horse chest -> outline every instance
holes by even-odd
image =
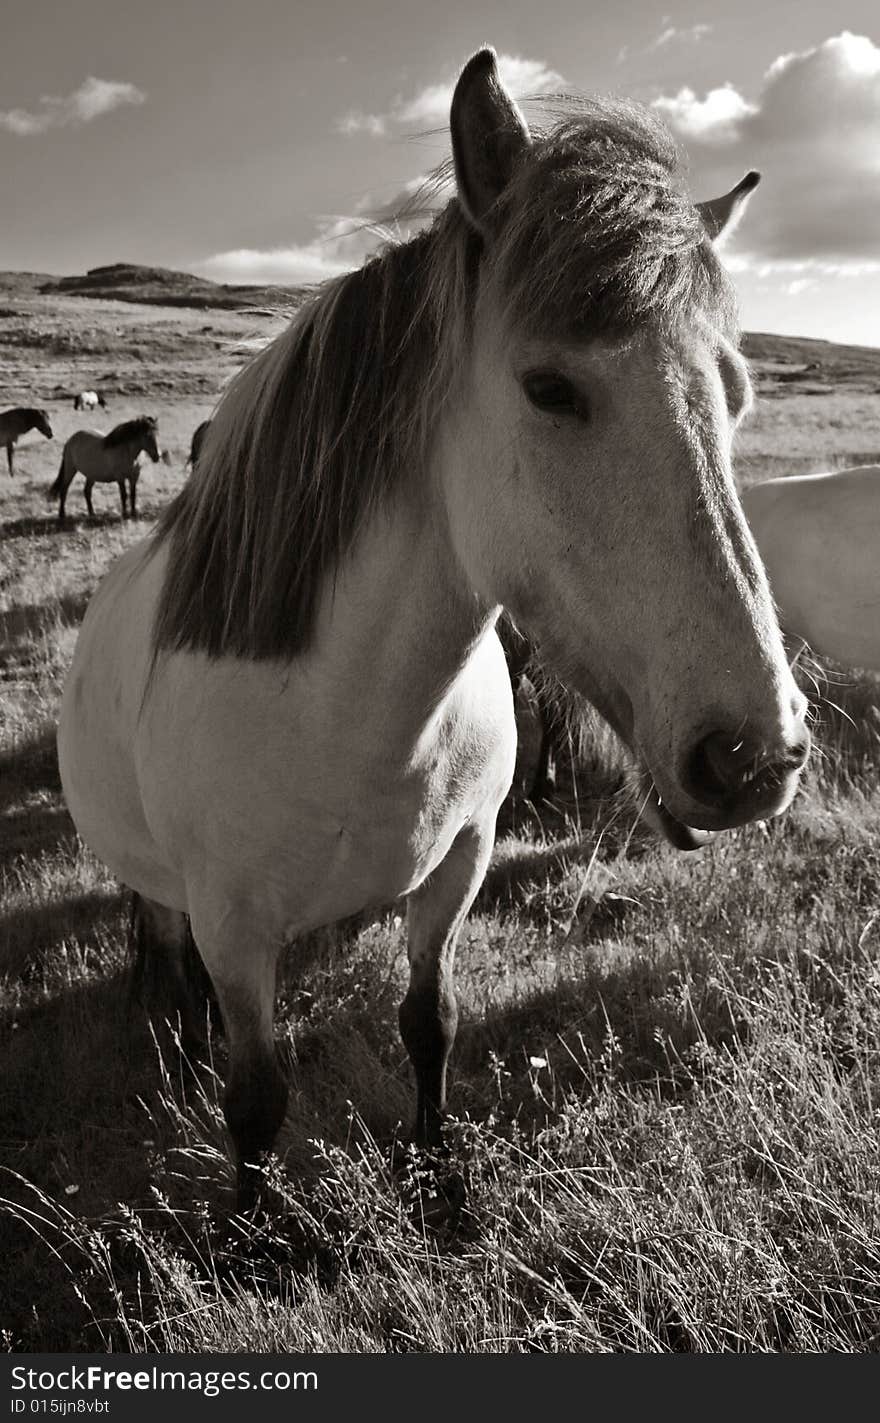
[[[515,753],[515,732],[509,683],[499,647],[490,678],[485,667],[465,684],[416,739],[407,739],[387,707],[375,718],[366,704],[347,723],[313,712],[314,692],[291,681],[282,692],[271,683],[244,702],[243,681],[234,680],[214,689],[183,687],[148,718],[156,731],[142,747],[143,789],[149,819],[166,856],[190,880],[204,861],[220,867],[223,884],[258,888],[269,917],[291,935],[407,894],[421,883],[445,857],[460,830],[471,819],[493,815],[509,787]]]

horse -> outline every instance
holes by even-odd
[[[805,698],[792,680],[764,571],[738,501],[731,469],[731,437],[750,400],[731,287],[714,248],[758,181],[751,174],[722,198],[696,207],[679,186],[677,149],[659,119],[631,105],[592,100],[545,132],[532,132],[499,78],[494,50],[482,49],[467,62],[455,86],[449,118],[457,192],[428,226],[322,286],[222,395],[202,457],[150,537],[128,550],[105,577],[86,612],[63,694],[57,741],[64,796],[81,837],[135,896],[140,943],[174,975],[191,936],[215,990],[229,1048],[223,1109],[234,1149],[240,1210],[259,1206],[263,1162],[284,1120],[289,1086],[276,1058],[272,1016],[278,957],[298,936],[374,905],[407,898],[409,980],[398,1023],[415,1074],[415,1143],[442,1144],[448,1061],[459,1017],[452,976],[456,938],[490,863],[497,812],[512,782],[516,743],[512,688],[495,623],[505,607],[567,684],[592,701],[637,757],[652,819],[674,844],[691,849],[712,832],[779,814],[790,803],[809,749]]]
[[[537,649],[518,631],[507,617],[501,617],[497,625],[497,631],[507,662],[513,694],[515,699],[525,679],[532,680],[540,732],[538,755],[528,788],[528,797],[536,806],[551,796],[556,787],[557,765],[569,746],[569,731],[567,718],[563,709],[546,687],[546,678],[537,662]]]
[[[95,482],[116,482],[119,488],[123,519],[128,516],[126,482],[130,492],[131,518],[137,517],[136,490],[140,469],[136,457],[144,450],[155,464],[161,459],[157,443],[158,421],[152,416],[141,416],[118,425],[105,436],[93,431],[81,430],[74,432],[65,443],[57,477],[47,492],[47,499],[59,498],[59,521],[64,522],[67,489],[78,471],[85,475],[85,497],[89,515],[94,517],[91,490]]]
[[[765,565],[783,628],[804,640],[814,652],[852,666],[880,672],[880,464],[809,475],[774,478],[746,489],[741,497],[746,516]]]
[[[211,424],[211,419],[206,419],[197,426],[192,435],[190,451],[187,463],[190,469],[194,469],[198,460],[207,432]]]
[[[104,398],[100,393],[93,390],[79,392],[75,397],[73,403],[75,411],[94,410],[100,406],[103,409],[108,409],[107,404]]]
[[[19,438],[32,429],[36,429],[49,440],[53,439],[53,433],[48,414],[44,409],[27,407],[14,407],[0,413],[0,445],[5,445],[6,449],[9,474],[14,478],[14,447]]]

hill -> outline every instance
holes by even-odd
[[[840,344],[814,338],[792,337],[759,332],[745,334],[742,345],[743,353],[749,360],[762,395],[789,393],[780,387],[796,387],[791,393],[816,394],[843,387],[866,390],[875,394],[880,392],[880,348]]]
[[[23,272],[0,272],[0,298],[12,300],[37,296],[76,297],[156,306],[226,310],[282,309],[298,306],[312,290],[307,286],[224,284],[174,269],[130,263],[115,263],[91,268],[85,274],[62,276]],[[745,334],[742,348],[759,380],[768,387],[791,384],[808,388],[855,383],[875,392],[880,386],[880,348],[837,344],[823,340],[757,332]]]
[[[298,305],[309,289],[301,286],[262,286],[222,284],[188,273],[164,268],[128,263],[115,263],[90,269],[83,275],[58,276],[30,273],[0,273],[0,294],[7,298],[43,295],[69,296],[173,307],[233,310]]]

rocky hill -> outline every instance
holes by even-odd
[[[236,310],[297,305],[308,291],[305,287],[235,285],[216,283],[192,274],[164,268],[127,263],[116,263],[91,269],[83,275],[59,276],[30,273],[0,273],[0,296],[12,299],[40,294],[84,297],[170,307]]]

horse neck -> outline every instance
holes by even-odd
[[[405,757],[458,680],[484,637],[493,627],[500,609],[485,606],[467,585],[451,545],[442,500],[423,498],[411,490],[400,493],[367,524],[337,577],[333,593],[324,598],[316,627],[315,648],[340,706],[357,707],[366,724],[375,714],[378,734]]]
[[[114,458],[118,457],[119,461],[133,462],[144,447],[143,440],[141,436],[134,436],[119,445],[110,449],[110,453]]]

